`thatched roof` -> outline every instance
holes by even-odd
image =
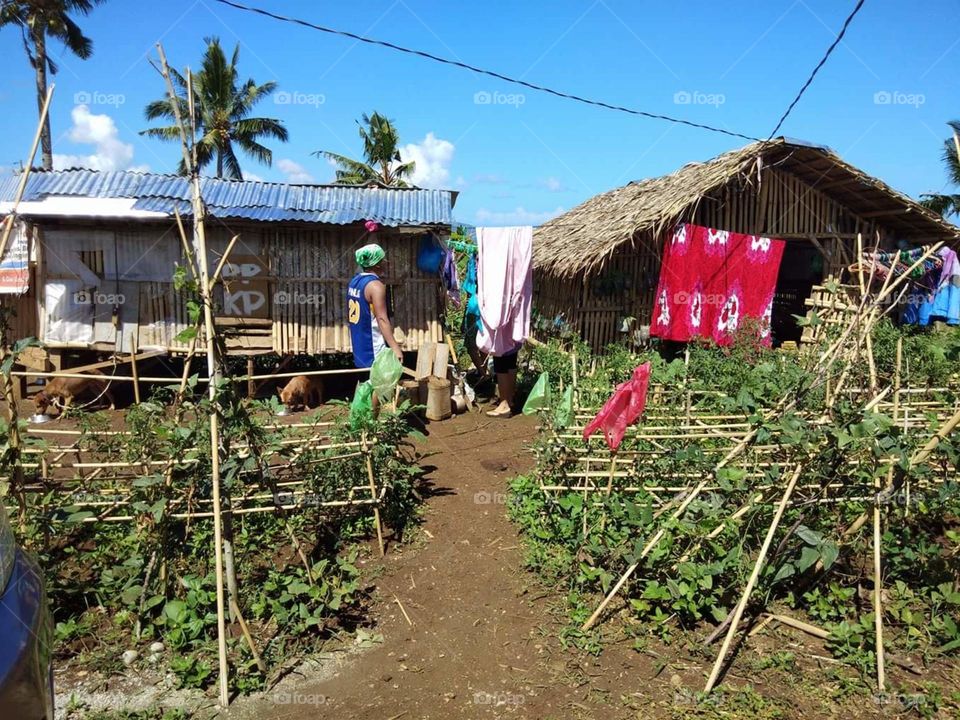
[[[570,276],[582,271],[597,270],[621,245],[632,241],[639,233],[650,232],[657,235],[689,214],[700,200],[740,176],[756,178],[760,168],[772,165],[798,176],[810,185],[821,190],[860,217],[873,217],[905,238],[957,240],[960,236],[960,229],[905,195],[847,163],[829,149],[782,138],[767,142],[756,142],[703,163],[691,163],[666,176],[634,182],[596,196],[537,228],[534,233],[533,256],[535,268],[553,275]]]

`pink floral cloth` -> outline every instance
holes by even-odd
[[[760,319],[762,326],[762,342],[770,344],[770,322],[778,273],[785,246],[785,241],[762,236],[737,233],[689,224],[679,224],[669,236],[665,243],[651,326],[651,335],[669,340],[686,342],[696,337],[712,338],[718,345],[727,345],[745,317]]]

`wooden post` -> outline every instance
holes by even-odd
[[[708,694],[715,685],[727,654],[734,635],[735,635],[747,603],[758,579],[774,536],[802,470],[802,466],[798,465],[788,483],[767,533],[747,584],[734,611],[733,619],[727,632],[725,639],[704,690]]]
[[[253,356],[248,356],[247,361],[247,373],[248,377],[247,384],[247,395],[248,399],[253,399],[256,394],[256,384],[253,378],[255,371],[255,365]]]

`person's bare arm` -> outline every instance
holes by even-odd
[[[388,316],[386,297],[386,285],[381,281],[377,280],[367,284],[364,294],[373,307],[373,313],[381,333],[386,343],[393,351],[396,357],[402,361],[402,351],[394,336],[392,324]]]

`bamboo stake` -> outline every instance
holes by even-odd
[[[34,161],[37,149],[41,139],[42,132],[48,113],[55,85],[51,84],[48,91],[41,109],[38,125],[26,164],[21,174],[12,204],[12,208],[4,224],[2,237],[0,237],[0,260],[2,260],[6,252],[11,233],[16,220],[17,209],[22,199]]]
[[[375,479],[371,455],[369,449],[366,432],[364,431],[361,442],[364,453],[366,457],[366,466],[371,497],[375,502],[377,497]],[[374,518],[381,558],[385,555],[385,551],[379,507],[374,504]]]
[[[138,406],[141,402],[141,396],[137,362],[137,346],[136,335],[132,332],[130,335],[131,351],[131,356],[130,360],[131,366],[131,371],[133,379],[133,385],[135,402]]]
[[[704,690],[705,694],[711,692],[715,685],[730,647],[733,637],[736,633],[745,608],[758,579],[777,528],[783,515],[790,497],[801,474],[802,466],[798,465],[792,475],[784,492],[779,505],[769,528],[747,584],[734,611],[733,619],[727,632],[725,639]]]
[[[256,663],[260,672],[266,674],[268,671],[267,666],[258,651],[252,637],[248,627],[235,600],[231,599],[232,610],[237,619],[244,637]]]
[[[162,72],[181,139],[181,148],[185,165],[190,170],[193,192],[194,240],[196,253],[199,261],[199,275],[201,295],[203,300],[208,364],[208,376],[214,381],[209,383],[210,401],[216,403],[216,383],[218,372],[215,343],[215,328],[211,303],[203,220],[204,210],[200,191],[199,176],[195,161],[195,145],[192,149],[184,121],[180,114],[180,100],[175,91],[162,45],[157,43]],[[217,583],[217,606],[220,706],[226,708],[229,704],[229,669],[226,646],[224,582],[224,568],[220,488],[219,425],[218,414],[214,408],[210,415],[211,451],[211,477],[214,519],[214,541],[215,571]],[[193,109],[192,84],[188,70],[188,101],[192,125],[193,119]]]

